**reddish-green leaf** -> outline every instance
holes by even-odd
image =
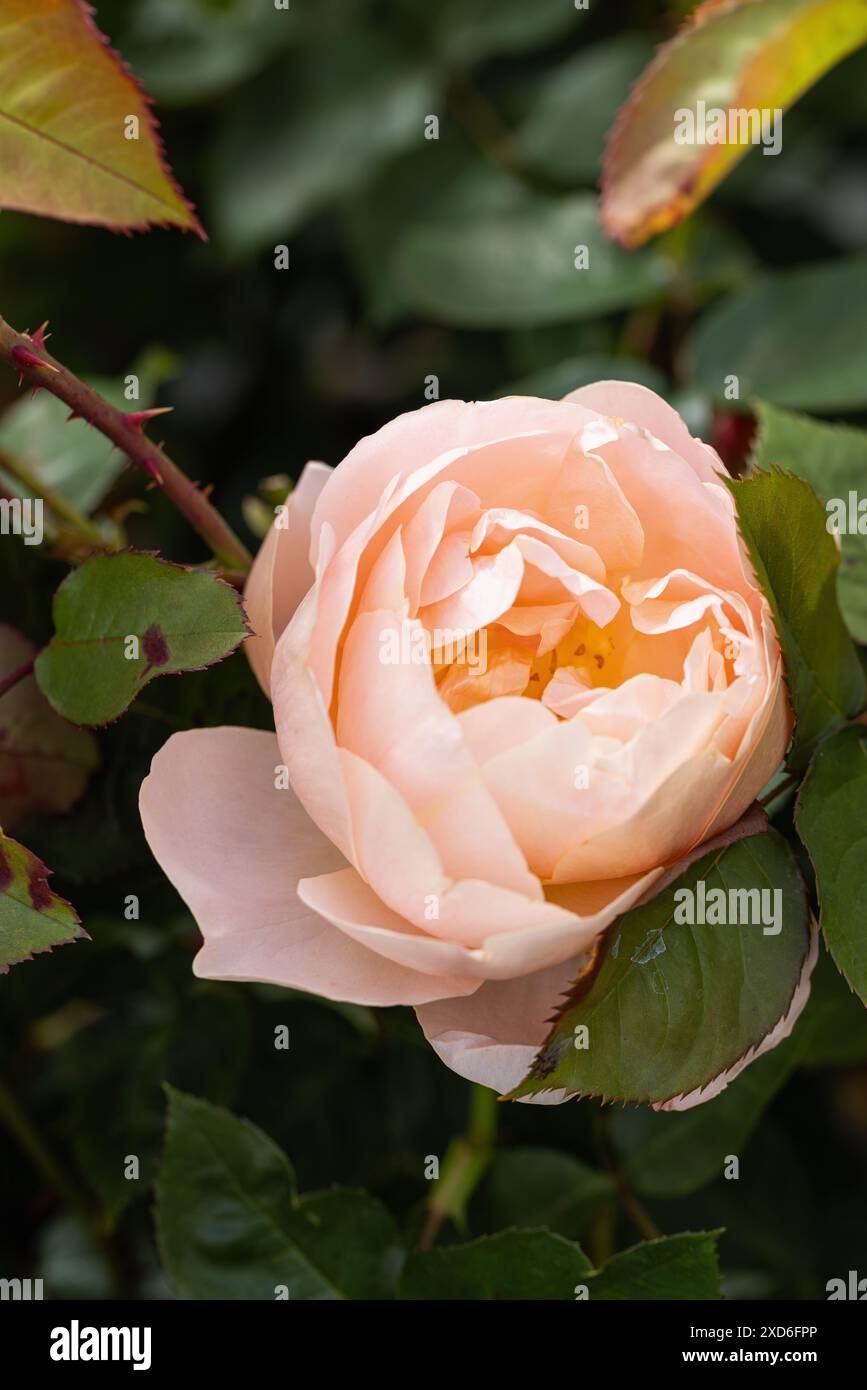
[[[31,674],[9,689],[0,700],[0,824],[9,829],[29,815],[42,812],[63,814],[79,799],[98,760],[98,746],[92,734],[67,722],[54,712]],[[12,627],[0,624],[0,681],[9,676],[35,657],[37,648]]]
[[[167,224],[204,233],[193,211],[170,174],[146,96],[97,28],[86,0],[4,0],[0,10],[0,207],[127,230]]]
[[[672,42],[662,48],[622,108],[612,133],[604,166],[602,221],[607,233],[626,246],[636,246],[675,224],[699,205],[749,149],[762,129],[730,124],[729,112],[765,112],[769,121],[776,110],[784,111],[829,69],[867,40],[867,7],[862,0],[704,0]],[[714,111],[725,112],[726,143],[677,142],[678,112],[692,112],[698,135],[711,133]],[[678,128],[681,139],[691,133],[685,119]],[[765,140],[769,145],[774,134],[769,123]],[[713,131],[714,137],[724,131],[721,122]]]
[[[0,832],[0,974],[7,973],[11,965],[30,959],[34,955],[86,935],[72,906],[53,892],[47,881],[50,871],[25,847]]]

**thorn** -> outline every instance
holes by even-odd
[[[42,368],[58,374],[60,369],[46,362],[23,346],[17,345],[11,349],[12,360],[22,369]],[[23,380],[23,370],[20,378]]]
[[[133,428],[140,432],[143,431],[144,426],[153,418],[172,411],[175,408],[171,406],[164,406],[140,411],[130,412],[125,412],[124,417],[127,423]]]
[[[154,459],[150,457],[148,457],[141,461],[141,466],[155,485],[163,486],[163,479],[161,474]]]
[[[44,351],[47,338],[52,336],[45,331],[48,327],[48,319],[41,326],[33,335],[29,335],[32,341],[39,351]]]
[[[67,423],[84,418],[76,411],[71,410],[66,420]]]

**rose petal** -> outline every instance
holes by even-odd
[[[703,481],[715,484],[719,481],[718,475],[726,471],[721,459],[711,447],[691,435],[680,415],[662,398],[647,387],[635,383],[608,380],[591,384],[573,391],[563,398],[565,402],[578,405],[611,418],[636,425],[646,430],[686,461]]]
[[[345,642],[339,690],[337,736],[340,745],[380,771],[402,796],[437,849],[449,878],[480,878],[531,897],[541,897],[541,889],[528,868],[461,737],[460,724],[437,693],[430,664],[404,660],[403,646],[419,624],[401,623],[390,613],[362,613],[353,624]],[[400,660],[383,659],[396,654]]]
[[[570,436],[594,419],[590,411],[579,406],[564,407],[563,403],[528,397],[512,397],[486,402],[439,401],[399,416],[377,432],[361,440],[336,469],[319,499],[313,518],[312,531],[314,550],[320,526],[327,521],[333,528],[338,547],[376,507],[384,488],[394,479],[403,480],[443,454],[487,445],[494,441],[534,431],[568,431]],[[490,505],[507,505],[507,498],[491,496]]]
[[[318,498],[332,470],[326,464],[314,461],[306,464],[297,483],[287,499],[285,518],[282,525],[272,524],[257,554],[247,580],[244,592],[247,614],[255,635],[245,643],[246,654],[264,692],[270,696],[270,669],[276,642],[315,578],[309,559],[311,518]]]
[[[425,1036],[443,1062],[462,1077],[505,1094],[514,1089],[528,1073],[538,1050],[549,1033],[551,1014],[577,974],[581,963],[574,959],[553,967],[506,981],[487,981],[470,999],[452,998],[417,1007],[416,1013]],[[531,1104],[558,1104],[567,1099],[567,1093],[559,1090],[525,1098]]]
[[[195,973],[206,978],[263,981],[301,989],[330,998],[371,1005],[409,1004],[455,993],[456,989],[474,987],[458,979],[423,976],[372,954],[304,905],[296,892],[300,876],[332,872],[345,862],[332,844],[317,830],[291,791],[275,788],[275,769],[281,760],[276,738],[267,732],[228,727],[194,730],[172,736],[156,756],[140,793],[141,816],[147,838],[155,857],[190,908],[205,939],[195,963]]]

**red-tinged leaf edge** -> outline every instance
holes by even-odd
[[[179,229],[185,232],[190,229],[204,242],[210,240],[197,214],[195,204],[186,196],[169,163],[159,121],[154,112],[154,103],[127,63],[96,24],[96,9],[86,0],[73,0],[82,14],[86,25],[107,50],[126,79],[141,100],[147,117],[149,129],[165,178],[191,216],[191,227]],[[132,228],[119,228],[109,225],[111,230],[121,231],[128,235],[134,230],[145,231],[154,226],[177,229],[177,223],[156,221],[137,225]]]
[[[12,966],[33,960],[36,955],[50,954],[55,947],[72,943],[77,940],[91,940],[72,904],[55,893],[48,881],[53,872],[41,860],[22,844],[4,835],[0,828],[0,898],[8,896],[52,920],[60,922],[67,918],[71,934],[0,965],[0,976],[8,974]],[[23,893],[11,891],[20,878],[26,878],[27,888]],[[56,914],[52,919],[46,908],[51,908]],[[20,861],[18,865],[13,864],[16,859]]]
[[[608,214],[611,196],[610,168],[619,151],[625,129],[633,117],[633,108],[644,89],[667,62],[671,53],[683,44],[695,30],[701,27],[713,12],[728,5],[729,0],[703,0],[691,14],[687,16],[673,37],[658,45],[653,58],[631,85],[627,96],[620,107],[606,137],[600,182],[600,225],[609,237],[627,249],[633,249],[651,239],[655,233],[649,229],[636,239],[612,227]],[[666,223],[657,230],[666,230],[677,223],[686,212],[675,212],[675,207],[687,202],[692,184],[691,178],[687,186],[678,191],[677,202],[672,198]]]
[[[749,146],[744,146],[735,160],[710,183],[698,199],[693,198],[693,190],[703,174],[703,162],[695,161],[679,186],[672,189],[666,201],[646,210],[638,223],[622,228],[611,219],[610,210],[613,193],[612,166],[619,152],[626,127],[633,120],[636,107],[644,91],[670,59],[706,22],[725,17],[724,12],[738,7],[745,0],[703,0],[681,23],[677,33],[659,46],[654,57],[632,85],[618,112],[606,138],[601,181],[600,224],[607,235],[626,249],[633,250],[676,225],[693,212],[749,151]],[[798,100],[813,83],[808,83],[793,99]],[[816,74],[815,82],[828,71],[827,67]]]
[[[167,182],[190,215],[190,226],[184,226],[169,220],[154,219],[122,226],[100,218],[86,218],[78,216],[66,216],[62,219],[72,224],[102,227],[110,231],[131,237],[134,232],[145,232],[155,227],[193,232],[206,243],[209,238],[197,214],[195,206],[187,197],[175,176],[168,161],[164,142],[160,133],[160,123],[154,112],[154,103],[127,63],[98,26],[96,19],[96,9],[86,0],[72,0],[88,30],[108,52],[118,70],[141,102],[149,133],[161,168]],[[4,203],[12,211],[31,211],[26,208],[16,208],[12,203]]]

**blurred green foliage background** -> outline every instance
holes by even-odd
[[[629,256],[604,241],[596,223],[596,188],[605,133],[636,74],[690,6],[639,0],[595,0],[586,13],[561,0],[296,0],[279,12],[266,0],[100,0],[97,20],[154,98],[172,166],[211,235],[208,244],[163,230],[132,238],[5,213],[0,218],[0,311],[20,329],[51,319],[53,351],[88,380],[141,371],[148,394],[176,408],[159,433],[188,474],[213,484],[215,501],[253,547],[241,507],[267,474],[297,475],[309,457],[337,463],[357,439],[401,411],[421,406],[432,375],[442,397],[483,398],[514,391],[555,396],[594,378],[620,375],[660,389],[736,468],[748,447],[750,397],[860,424],[867,412],[867,184],[863,138],[867,115],[867,52],[847,60],[786,117],[780,158],[754,151],[699,215],[661,240]],[[240,656],[207,672],[155,684],[124,719],[101,735],[102,768],[73,815],[15,828],[55,871],[54,886],[76,904],[93,939],[18,967],[0,982],[0,1070],[19,1117],[18,1139],[0,1129],[0,1270],[43,1275],[55,1296],[169,1296],[155,1253],[148,1183],[161,1143],[164,1079],[251,1117],[289,1151],[304,1189],[349,1181],[377,1193],[409,1228],[421,1221],[425,1155],[440,1154],[466,1123],[469,1087],[437,1062],[408,1011],[369,1012],[264,987],[204,984],[191,977],[196,929],[146,851],[135,800],[151,756],[174,728],[236,722],[268,727],[271,713]],[[833,970],[821,971],[797,1053],[782,1047],[716,1101],[685,1117],[603,1110],[594,1103],[501,1107],[498,1156],[470,1206],[470,1233],[539,1224],[578,1238],[599,1258],[639,1236],[616,1199],[614,1175],[625,1173],[663,1231],[727,1227],[721,1245],[726,1291],[741,1297],[824,1297],[825,1279],[867,1266],[867,1026]],[[60,430],[54,401],[20,405],[11,373],[0,381],[0,447],[24,449],[52,478],[102,479],[112,505],[144,496],[148,509],[129,515],[130,540],[180,562],[206,558],[181,518],[108,457],[108,443],[79,424]],[[0,616],[40,642],[50,632],[50,598],[64,567],[9,541],[0,548]],[[49,1149],[66,1182],[98,1210],[89,1231],[33,1160],[34,1143]],[[719,1179],[719,1152],[742,1156],[739,1182]],[[576,243],[590,246],[592,275],[576,275],[571,258]],[[123,1156],[142,1155],[142,1181],[123,1179]],[[724,402],[724,378],[740,376],[741,404]],[[124,898],[139,895],[142,921],[124,921]],[[274,1027],[288,1025],[290,1051],[274,1051]],[[289,247],[289,270],[274,268],[279,245]],[[439,139],[425,139],[427,117],[438,117]]]

